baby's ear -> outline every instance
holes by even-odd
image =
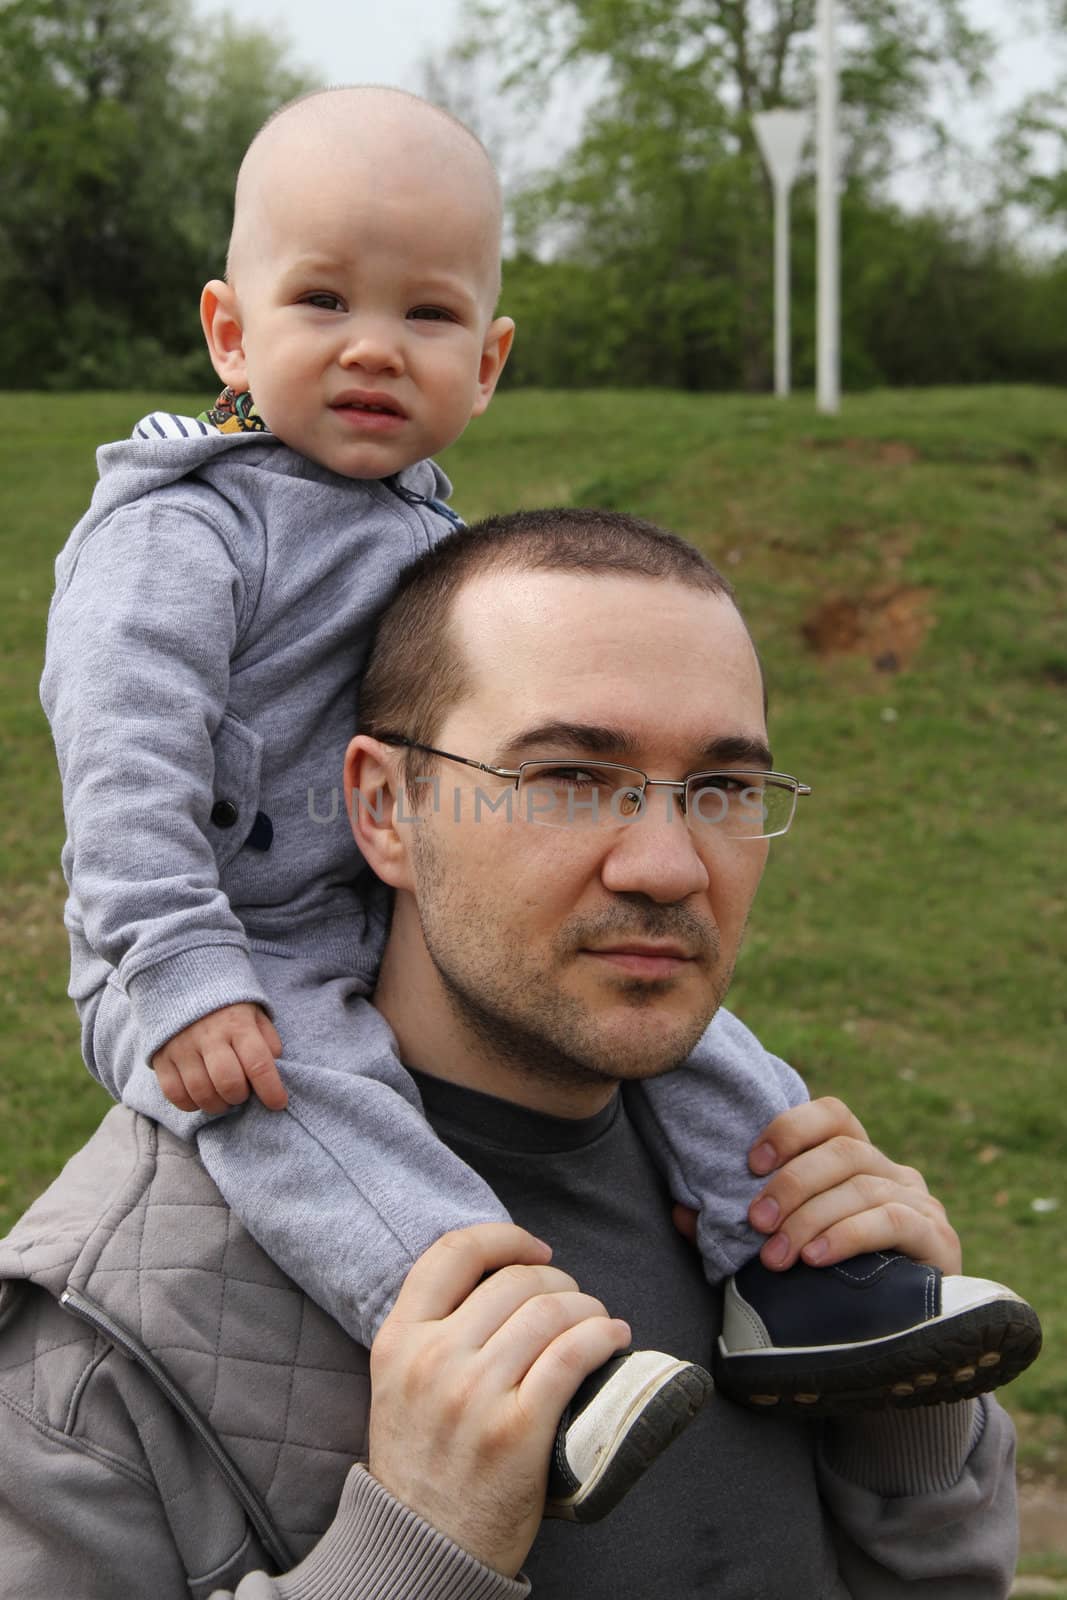
[[[477,417],[483,414],[491,400],[511,347],[515,330],[515,323],[509,317],[497,317],[486,332],[479,368],[476,398],[471,417]]]
[[[204,286],[200,305],[201,321],[211,360],[218,377],[237,393],[243,393],[248,387],[243,340],[243,330],[235,292],[231,285],[217,278]]]

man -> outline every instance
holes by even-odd
[[[540,1524],[555,1418],[582,1380],[632,1337],[706,1364],[722,1318],[722,1297],[673,1222],[667,1192],[628,1116],[626,1082],[671,1071],[724,996],[768,847],[700,824],[689,774],[767,756],[760,667],[740,613],[682,542],[627,519],[577,512],[503,519],[445,542],[414,574],[382,623],[346,765],[353,826],[368,863],[394,892],[394,915],[375,999],[439,1134],[495,1187],[520,1225],[494,1224],[446,1237],[415,1265],[368,1362],[237,1227],[199,1163],[177,1140],[117,1110],[14,1234],[1,1260],[0,1394],[9,1409],[0,1456],[1,1595],[904,1597],[1006,1594],[1014,1557],[1012,1431],[989,1399],[876,1417],[868,1421],[763,1420],[718,1398],[611,1519],[594,1527]],[[882,1156],[834,1101],[786,1112],[750,1135],[785,1267],[821,1241],[825,1263],[895,1246],[952,1274],[959,1271],[959,1241],[918,1175]],[[633,770],[606,822],[590,803],[604,761]],[[647,773],[671,805],[629,805]]]

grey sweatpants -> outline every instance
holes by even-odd
[[[78,1001],[88,1067],[111,1094],[186,1139],[196,1138],[202,1160],[229,1205],[270,1257],[355,1338],[369,1346],[413,1262],[447,1230],[508,1217],[489,1187],[436,1137],[423,1117],[417,1090],[398,1058],[392,1032],[366,997],[366,984],[324,961],[258,949],[252,941],[253,960],[269,997],[284,1048],[281,1070],[290,1097],[286,1111],[270,1112],[252,1097],[237,1112],[216,1118],[180,1112],[165,1099],[148,1064],[125,993],[109,982]],[[760,1240],[746,1222],[747,1207],[761,1183],[750,1175],[745,1157],[756,1135],[777,1113],[807,1097],[800,1079],[731,1014],[720,1010],[685,1067],[643,1085],[627,1103],[675,1198],[699,1209],[698,1242],[710,1281],[728,1276],[755,1252]]]

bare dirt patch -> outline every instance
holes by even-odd
[[[1056,1483],[1038,1481],[1019,1485],[1021,1537],[1024,1550],[1036,1552],[1067,1552],[1067,1493]]]
[[[1025,1556],[1067,1555],[1067,1493],[1062,1486],[1053,1481],[1038,1480],[1031,1482],[1021,1481],[1018,1485],[1020,1525],[1020,1552]]]
[[[908,665],[921,646],[934,620],[928,591],[918,587],[882,586],[859,596],[832,596],[820,602],[802,623],[802,633],[809,647],[819,656],[865,655],[879,672],[893,673]]]
[[[889,467],[903,467],[915,465],[923,459],[921,450],[913,444],[900,440],[881,440],[849,436],[840,438],[809,438],[803,441],[808,448],[816,450],[843,450],[849,454]]]

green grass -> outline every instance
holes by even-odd
[[[1062,1579],[1067,1586],[1067,1557],[1060,1557],[1044,1558],[1039,1563],[1030,1557],[1023,1557],[1019,1564],[1019,1571],[1022,1576],[1037,1572],[1050,1579]]]
[[[807,402],[647,393],[518,393],[501,396],[446,460],[465,516],[552,503],[612,505],[660,520],[699,542],[735,582],[768,664],[776,763],[815,786],[793,835],[775,847],[733,993],[735,1008],[806,1075],[814,1093],[840,1093],[893,1156],[921,1167],[964,1235],[969,1270],[1009,1281],[1038,1305],[1046,1327],[1046,1354],[1009,1392],[1030,1468],[1067,1471],[1067,1117],[1059,1048],[1067,1013],[1067,828],[1067,397],[1051,390],[1010,389],[874,394],[848,400],[840,422],[817,418]],[[53,558],[92,490],[94,444],[123,434],[158,395],[0,397],[0,580],[3,590],[0,858],[4,900],[0,992],[6,1016],[0,1051],[0,1223],[16,1215],[99,1118],[104,1101],[79,1064],[74,1016],[64,993],[66,959],[58,856],[63,829],[50,740],[35,697]],[[826,600],[884,602],[895,592],[902,617],[866,650],[819,654],[804,631]],[[1034,1210],[1035,1198],[1059,1200],[1059,1210]]]

